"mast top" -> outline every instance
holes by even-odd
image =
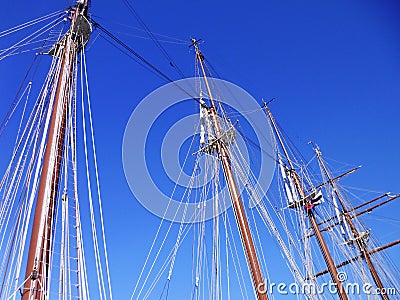
[[[198,44],[201,40],[202,42],[202,39],[198,39],[192,38],[191,41],[193,46],[198,47]]]
[[[88,17],[88,12],[89,0],[77,0],[75,6],[71,7],[70,10],[73,14],[76,14],[76,16],[81,15],[85,17]]]
[[[275,97],[266,102],[263,98],[261,99],[263,102],[264,106],[262,107],[267,108],[268,108],[268,105],[277,99]]]
[[[198,39],[198,40],[194,38],[191,39],[192,45],[195,49],[197,56],[198,59],[202,61],[204,60],[204,56],[200,50],[198,46],[198,44],[201,40],[202,39]]]
[[[312,149],[313,149],[317,156],[318,157],[322,156],[322,153],[319,146],[317,145],[319,144],[314,144],[314,142],[313,141],[309,141],[308,144],[311,145]]]
[[[61,57],[60,47],[65,44],[67,38],[70,34],[75,42],[75,46],[78,53],[85,47],[89,40],[92,32],[92,27],[90,22],[87,17],[88,7],[88,0],[77,0],[76,5],[70,9],[71,17],[70,15],[71,25],[68,31],[61,40],[55,43],[48,53],[49,55],[54,56]]]

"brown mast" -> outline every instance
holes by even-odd
[[[327,178],[329,183],[332,187],[335,194],[341,206],[346,221],[349,225],[352,233],[360,251],[362,256],[365,260],[375,283],[381,292],[380,293],[381,297],[385,300],[389,300],[388,296],[381,280],[372,262],[369,250],[365,241],[360,234],[356,228],[351,218],[348,213],[344,202],[341,195],[338,190],[336,186],[335,180],[332,179],[326,165],[322,158],[322,154],[319,148],[317,147],[314,149],[317,156],[319,162]]]
[[[307,215],[317,239],[317,241],[322,253],[329,272],[333,281],[336,286],[338,294],[341,300],[348,300],[348,298],[342,282],[339,279],[339,274],[321,232],[318,224],[315,218],[312,205],[308,205],[308,200],[307,203],[301,204],[305,207]],[[274,119],[269,109],[265,103],[265,109],[270,120],[272,126],[282,148],[290,167],[290,175],[294,181],[297,190],[302,198],[301,202],[307,198],[307,196],[300,181],[299,176],[295,170],[293,164],[287,151],[280,135]]]
[[[203,64],[204,57],[197,45],[197,41],[193,39],[192,42],[196,52],[196,56],[201,68],[211,105],[209,112],[211,117],[214,130],[217,138],[215,142],[216,147],[219,154],[228,186],[233,208],[235,213],[236,221],[238,225],[242,242],[244,247],[248,264],[251,274],[256,295],[259,300],[268,300],[268,296],[266,292],[265,286],[258,260],[256,251],[240,196],[232,170],[230,158],[225,144],[218,137],[222,136],[221,128],[218,119],[217,110],[211,91]]]
[[[88,0],[84,0],[77,3],[75,7],[71,9],[71,24],[69,30],[60,42],[55,45],[49,54],[59,57],[59,62],[60,66],[50,124],[39,185],[39,189],[36,204],[26,268],[24,284],[22,294],[22,300],[40,299],[47,294],[46,288],[49,282],[48,273],[50,265],[50,248],[52,244],[53,216],[58,191],[61,165],[64,145],[66,126],[66,120],[70,97],[74,64],[77,52],[82,48],[87,41],[89,32],[85,32],[89,26],[85,17],[87,10]]]

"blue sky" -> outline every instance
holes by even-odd
[[[398,170],[400,166],[399,150],[400,142],[399,126],[400,96],[400,23],[398,16],[400,6],[397,1],[342,1],[204,1],[134,1],[134,7],[153,32],[189,41],[191,37],[202,38],[201,49],[222,78],[243,87],[257,99],[277,97],[271,108],[279,122],[292,139],[307,156],[313,155],[307,143],[310,139],[319,144],[326,156],[341,162],[364,166],[349,181],[349,185],[385,192],[400,193]],[[166,82],[156,77],[106,43],[95,30],[87,52],[94,120],[110,256],[115,299],[128,299],[159,220],[140,206],[131,193],[124,177],[121,155],[122,140],[126,124],[134,108],[146,95]],[[138,27],[136,20],[129,14],[122,1],[94,1],[92,3],[92,13],[98,22],[122,39],[173,79],[181,79],[151,41],[129,37],[139,32],[115,24],[120,23]],[[23,1],[3,3],[0,16],[2,30],[64,7],[65,1]],[[32,56],[30,52],[21,58],[12,57],[0,62],[0,88],[2,103],[1,118],[5,113]],[[185,44],[163,44],[173,59],[187,77],[194,76],[194,52]],[[399,223],[392,222],[390,228],[383,222],[377,222],[369,217],[365,220],[377,227],[377,234],[387,241],[398,239]],[[398,220],[399,203],[392,203],[376,212],[377,216]],[[399,246],[390,251],[392,257],[399,256]]]

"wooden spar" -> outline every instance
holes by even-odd
[[[387,293],[373,263],[366,243],[358,231],[353,222],[352,217],[347,213],[343,213],[344,217],[349,226],[352,233],[360,251],[370,271],[372,277],[376,285],[381,292],[380,294],[383,300],[389,300]],[[327,178],[330,185],[331,185],[343,211],[347,209],[341,195],[338,190],[335,182],[331,177],[326,165],[322,158],[322,154],[318,146],[315,150],[318,160]],[[374,206],[377,207],[385,203]],[[391,201],[393,199],[390,199],[385,202]],[[374,208],[370,208],[371,211]]]
[[[396,245],[399,244],[400,244],[400,240],[397,240],[382,246],[369,251],[369,254],[373,254],[381,251]],[[351,263],[358,260],[358,259],[362,258],[362,254],[358,256],[353,258],[345,261],[335,266],[338,268],[342,267]],[[325,274],[328,273],[328,270],[324,270],[315,274],[311,277],[303,279],[306,281],[317,277]]]
[[[360,166],[358,166],[346,172],[331,179],[331,181],[335,181],[343,177],[355,172],[356,171],[362,167]],[[330,183],[329,179],[328,181],[324,182],[323,183],[318,185],[314,187],[313,188],[313,189],[317,189]],[[309,192],[308,190],[307,192]]]
[[[329,272],[331,276],[332,280],[336,285],[338,294],[341,300],[348,300],[348,297],[344,288],[343,284],[339,278],[339,274],[325,241],[314,215],[313,208],[306,205],[305,208],[310,222],[317,239],[318,244],[320,248]],[[307,196],[300,181],[300,179],[296,171],[280,135],[274,119],[269,109],[265,103],[265,109],[269,118],[274,131],[278,139],[282,149],[288,161],[290,168],[290,175],[294,181],[296,188],[300,195],[302,199],[306,199]]]
[[[58,46],[61,52],[60,57],[60,66],[50,124],[39,185],[39,189],[36,203],[26,267],[24,284],[22,294],[22,300],[39,299],[43,299],[48,295],[45,289],[49,286],[50,248],[52,244],[53,224],[53,215],[59,186],[60,172],[64,145],[66,126],[66,120],[70,96],[72,80],[73,67],[79,43],[76,39],[80,38],[78,32],[73,29],[78,16],[85,13],[87,9],[87,0],[76,5],[72,12],[70,29],[66,34]]]
[[[376,201],[382,199],[382,198],[390,195],[389,193],[385,193],[385,194],[379,196],[371,200],[361,204],[357,206],[352,208],[352,209],[344,211],[348,213],[358,209]],[[333,216],[317,224],[322,225],[331,221],[337,218],[337,216]],[[335,225],[341,224],[339,223],[335,223]],[[336,179],[331,179],[334,180]]]
[[[351,209],[347,210],[346,210],[340,215],[344,215],[347,214],[352,219],[358,216],[366,213],[370,213],[371,211],[400,197],[400,193],[394,196],[389,196],[389,199],[386,200],[379,203],[360,212],[354,213],[356,214],[349,215],[349,212],[352,212],[359,208],[376,201],[384,197],[384,196],[388,196],[388,194],[384,194],[384,195],[378,197]],[[341,223],[342,222],[336,222],[332,224],[321,229],[321,232],[327,231],[333,228]],[[337,219],[336,215],[320,223],[319,224],[319,225],[324,224],[332,220]],[[314,236],[314,234],[310,234],[302,238],[303,239],[309,238],[313,236]]]
[[[400,243],[400,240],[397,240],[382,246],[374,249],[370,251],[370,254],[374,254],[375,253],[386,249],[396,245]]]
[[[386,200],[373,206],[366,209],[351,216],[351,218],[353,218],[360,215],[371,212],[373,210],[396,199],[400,197],[400,194],[393,196]]]
[[[367,205],[377,201],[378,200],[379,200],[385,197],[391,197],[389,192],[379,196],[371,200],[354,207],[346,212],[351,212]],[[397,196],[399,196],[398,194]]]
[[[204,57],[198,47],[196,40],[192,40],[196,52],[196,56],[201,68],[211,105],[209,111],[212,121],[213,126],[217,139],[216,144],[217,150],[219,153],[225,176],[228,186],[233,208],[235,213],[236,221],[238,225],[242,242],[244,247],[248,264],[252,278],[255,292],[258,300],[268,300],[268,295],[267,295],[264,281],[259,264],[256,251],[241,199],[236,183],[232,170],[231,163],[228,152],[224,143],[218,139],[222,134],[220,125],[218,120],[217,109],[211,91],[203,64]]]

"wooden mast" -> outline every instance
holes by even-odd
[[[87,13],[88,4],[88,0],[84,0],[77,3],[75,7],[71,9],[71,22],[69,30],[60,42],[53,47],[54,53],[49,53],[58,57],[60,66],[50,124],[39,185],[31,234],[30,243],[25,274],[25,279],[22,292],[22,300],[44,299],[46,297],[50,279],[48,277],[49,274],[53,227],[53,217],[59,185],[60,173],[64,145],[66,126],[66,120],[71,92],[73,69],[77,52],[83,47],[82,28],[88,28],[81,21]],[[76,21],[80,19],[81,22]]]
[[[342,282],[340,281],[338,272],[329,250],[323,237],[313,211],[313,205],[306,205],[309,203],[305,203],[304,207],[305,207],[307,215],[317,239],[317,241],[332,279],[336,286],[338,294],[341,300],[349,300],[345,290]],[[299,176],[296,171],[280,135],[274,119],[269,109],[265,103],[265,109],[270,120],[272,126],[275,132],[290,167],[289,173],[294,182],[296,188],[300,195],[302,199],[306,199],[307,197],[300,180]]]
[[[384,300],[389,300],[388,296],[381,280],[372,262],[370,253],[364,240],[356,228],[351,218],[347,212],[346,213],[347,209],[341,195],[338,190],[336,186],[335,180],[332,179],[326,165],[322,158],[322,154],[319,147],[314,148],[318,160],[329,182],[332,187],[335,194],[341,206],[346,221],[349,225],[352,233],[360,251],[362,256],[365,260],[375,283],[381,292],[379,293]]]
[[[219,138],[222,134],[221,128],[218,119],[217,109],[211,91],[203,64],[204,57],[197,45],[197,41],[193,39],[192,42],[196,52],[196,56],[201,68],[211,105],[209,112],[214,130],[217,138],[215,144],[220,157],[229,191],[236,219],[239,229],[241,238],[245,251],[248,264],[252,278],[255,292],[259,300],[268,300],[268,297],[265,286],[252,237],[236,182],[232,170],[230,158],[225,144]]]

